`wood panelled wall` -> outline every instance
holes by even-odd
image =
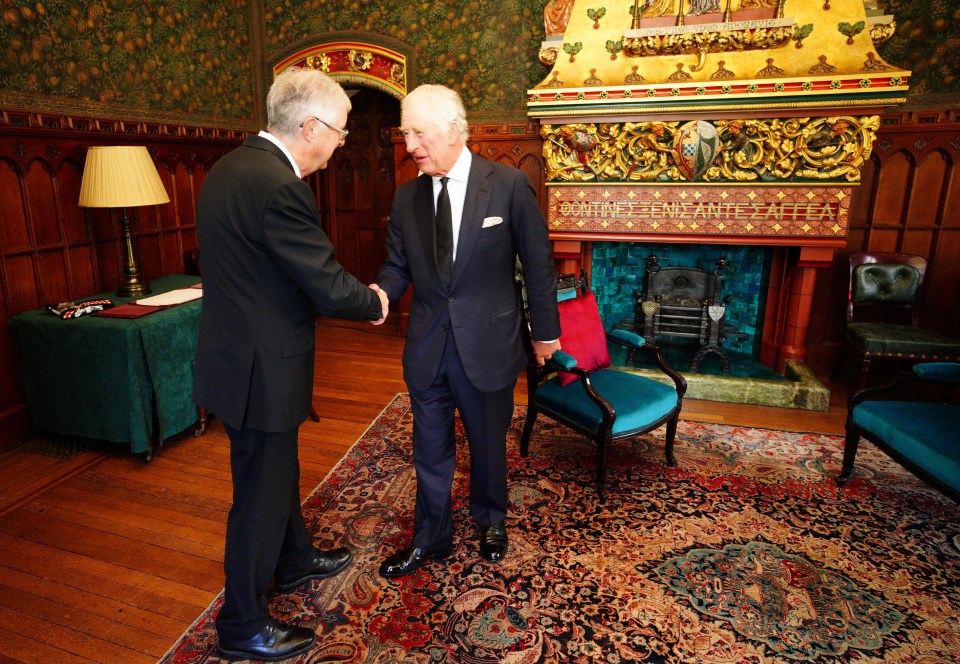
[[[194,202],[205,172],[222,155],[240,143],[246,133],[172,125],[45,115],[21,112],[0,112],[0,320],[5,321],[20,312],[116,289],[122,278],[119,209],[84,209],[77,206],[83,165],[88,147],[98,145],[145,145],[153,156],[170,197],[169,204],[127,210],[135,237],[135,248],[144,278],[150,280],[168,274],[196,271],[187,256],[196,246]],[[34,434],[23,396],[19,352],[12,329],[4,323],[0,330],[0,452],[30,439]]]
[[[131,210],[141,266],[146,279],[193,270],[186,256],[196,245],[194,209],[197,192],[212,162],[243,141],[244,133],[188,127],[0,112],[0,320],[6,321],[18,312],[114,289],[120,280],[120,244],[118,240],[118,210],[82,210],[76,205],[85,151],[90,145],[143,144],[152,152],[172,200],[168,205]],[[854,194],[848,245],[837,252],[831,269],[819,272],[808,340],[810,365],[819,372],[827,370],[835,357],[843,328],[849,253],[866,249],[918,253],[929,259],[928,286],[921,316],[924,324],[960,339],[960,187],[957,163],[960,152],[960,110],[887,114],[861,185]],[[540,138],[534,124],[472,126],[470,148],[488,158],[521,168],[528,174],[546,212],[546,190]],[[22,392],[18,349],[10,327],[1,325],[0,338],[0,451],[10,448],[34,435]],[[406,154],[402,140],[395,135],[396,183],[403,183],[416,175],[416,168]],[[582,262],[589,264],[589,243],[584,243]],[[575,262],[573,256],[565,256],[567,268]]]
[[[819,272],[808,340],[808,365],[823,371],[833,365],[843,335],[849,275],[849,254],[861,251],[903,252],[922,255],[928,262],[920,311],[921,325],[960,340],[960,167],[960,110],[896,112],[885,114],[869,162],[862,172],[862,184],[855,190],[851,206],[847,247],[836,252],[832,269]]]

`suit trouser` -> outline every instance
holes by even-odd
[[[456,462],[455,411],[459,411],[469,445],[471,463],[470,478],[470,507],[472,516],[480,526],[491,526],[503,520],[508,510],[506,451],[506,435],[512,420],[514,383],[496,392],[483,392],[475,388],[465,373],[457,352],[452,334],[448,334],[441,364],[433,384],[425,390],[410,390],[413,413],[413,453],[417,484],[413,545],[429,549],[445,548],[452,543],[452,506],[451,491]]]
[[[244,429],[238,430],[224,424],[231,443],[230,452],[233,486],[233,501],[227,521],[224,569],[226,578],[223,605],[215,622],[219,638],[231,641],[242,640],[255,634],[267,624],[270,616],[264,595],[274,574],[290,577],[309,567],[314,548],[302,515],[299,488],[298,428],[287,432],[271,433]]]

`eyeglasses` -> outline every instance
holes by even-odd
[[[330,129],[338,133],[343,141],[345,140],[349,133],[349,131],[345,129],[340,129],[331,125],[325,121],[315,116],[312,116],[312,119],[314,119],[321,123]],[[300,124],[301,129],[304,126],[305,122]]]

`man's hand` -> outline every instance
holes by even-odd
[[[389,301],[387,295],[376,283],[368,285],[372,290],[377,293],[381,300],[382,316],[380,319],[370,322],[374,325],[380,325],[384,323],[389,313]]]
[[[553,353],[561,349],[559,339],[551,342],[545,342],[533,341],[532,344],[538,366],[544,366],[545,361],[551,358]]]

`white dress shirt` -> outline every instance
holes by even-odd
[[[303,177],[299,168],[296,162],[291,154],[283,144],[273,135],[265,131],[260,131],[257,135],[268,140],[278,146],[291,163],[298,178],[302,178]]]
[[[447,188],[451,206],[453,241],[453,259],[455,262],[458,244],[458,240],[465,201],[466,189],[472,161],[472,153],[465,145],[460,155],[454,165],[447,174],[448,179]],[[439,177],[432,177],[434,202],[436,212],[436,202],[442,187]]]

